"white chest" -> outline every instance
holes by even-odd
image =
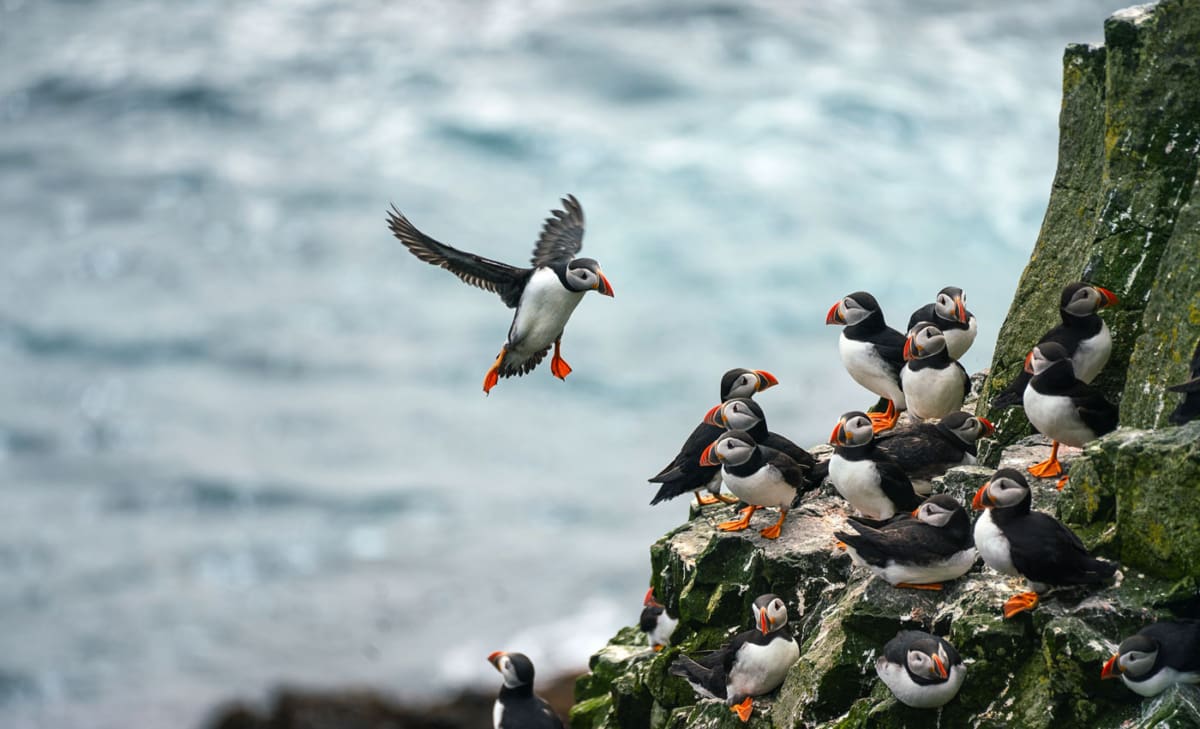
[[[993,521],[991,510],[984,513],[976,522],[974,528],[974,536],[976,548],[985,563],[995,570],[1004,574],[1015,576],[1019,574],[1012,562],[1009,542]]]
[[[848,460],[835,453],[829,463],[829,477],[835,488],[844,499],[855,509],[862,514],[875,519],[888,519],[895,514],[895,506],[886,496],[880,487],[880,476],[874,463],[869,460]]]
[[[950,669],[948,679],[941,683],[921,685],[913,681],[904,666],[891,663],[881,657],[876,664],[877,673],[900,702],[915,708],[933,708],[942,706],[950,701],[958,692],[965,678],[966,670],[964,666],[957,665]]]
[[[901,372],[901,382],[909,412],[922,419],[941,418],[960,408],[966,395],[963,379],[957,365],[939,369],[931,367],[915,370],[906,365]]]
[[[972,315],[969,320],[967,329],[948,329],[943,332],[947,345],[947,349],[951,358],[957,360],[961,358],[974,342],[977,334],[977,319]]]
[[[554,271],[542,267],[533,273],[522,294],[509,335],[509,346],[525,354],[540,352],[560,336],[572,313],[583,297],[583,292],[572,292],[565,288]]]
[[[768,465],[748,476],[736,476],[724,471],[724,481],[729,491],[742,500],[752,505],[785,508],[789,507],[796,495],[796,490],[787,483],[775,467]]]
[[[899,382],[891,368],[871,344],[850,339],[843,332],[839,339],[839,352],[846,370],[857,383],[870,391],[894,401],[899,409],[904,407],[904,396]]]
[[[678,619],[673,619],[663,612],[659,617],[655,627],[649,634],[649,642],[651,646],[660,645],[664,646],[668,645],[671,637],[678,623]]]
[[[498,700],[494,702],[493,711],[493,729],[501,729],[504,711],[504,708],[501,702]]]
[[[1102,322],[1101,331],[1092,338],[1081,341],[1072,359],[1076,377],[1086,383],[1091,383],[1104,367],[1108,360],[1111,353],[1112,341],[1110,332],[1106,324]]]
[[[1177,683],[1200,683],[1200,673],[1183,673],[1171,668],[1162,668],[1159,672],[1142,681],[1132,681],[1126,675],[1122,675],[1122,679],[1126,686],[1136,693],[1144,697],[1156,696]]]
[[[788,670],[799,658],[799,645],[793,640],[775,639],[764,645],[746,644],[739,650],[736,661],[727,680],[727,699],[740,701],[742,697],[763,695],[770,692],[782,684]]]
[[[1071,446],[1079,447],[1096,438],[1095,433],[1083,423],[1074,404],[1069,397],[1043,394],[1036,391],[1031,385],[1027,385],[1023,398],[1023,405],[1028,419],[1040,432],[1052,439]]]

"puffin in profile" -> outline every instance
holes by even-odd
[[[877,448],[897,462],[912,480],[914,488],[918,493],[927,494],[932,490],[931,479],[944,473],[950,468],[961,465],[973,465],[977,463],[977,443],[981,438],[993,435],[995,431],[993,424],[985,418],[959,411],[950,414],[935,423],[924,422],[876,436]]]
[[[900,371],[905,365],[903,354],[905,336],[887,325],[877,301],[870,293],[860,291],[849,294],[832,306],[827,315],[826,324],[846,326],[839,338],[839,352],[845,368],[856,382],[870,391],[886,399],[888,403],[885,413],[874,413],[870,416],[877,432],[894,427],[901,411],[905,409],[906,403],[900,380]]]
[[[1101,679],[1121,678],[1127,687],[1143,697],[1156,696],[1171,686],[1180,683],[1200,684],[1200,621],[1191,620],[1157,622],[1143,628],[1134,635],[1122,641],[1117,652],[1103,665]]]
[[[975,316],[966,309],[966,296],[960,287],[948,286],[940,290],[934,302],[926,305],[915,311],[910,317],[907,330],[911,331],[919,322],[930,322],[943,332],[951,359],[959,360],[974,342],[977,334],[977,322]]]
[[[1183,425],[1200,416],[1200,341],[1198,341],[1190,366],[1190,373],[1191,379],[1181,384],[1168,387],[1168,391],[1184,394],[1184,398],[1169,417],[1169,423],[1176,425]]]
[[[876,672],[895,697],[902,703],[913,708],[935,708],[943,706],[956,696],[966,676],[966,667],[955,648],[943,638],[921,631],[900,631],[886,646],[876,662]]]
[[[959,578],[973,566],[978,556],[973,543],[970,519],[964,507],[948,494],[938,494],[928,499],[912,513],[912,517],[901,516],[874,529],[851,517],[847,523],[856,533],[841,531],[834,534],[845,546],[855,563],[866,566],[877,576],[895,587],[941,591],[944,582]]]
[[[1031,509],[1032,495],[1025,477],[1017,469],[999,469],[975,494],[972,505],[975,510],[987,510],[975,523],[974,534],[976,548],[986,564],[1002,574],[1025,577],[1033,590],[1011,597],[1003,606],[1004,617],[1008,618],[1038,606],[1038,594],[1051,586],[1072,585],[1096,585],[1106,583],[1115,573],[1117,565],[1091,556],[1079,538],[1054,517]]]
[[[563,380],[572,370],[560,355],[562,333],[568,319],[586,292],[594,290],[611,298],[613,289],[595,259],[575,257],[582,248],[584,217],[582,209],[573,194],[562,199],[563,210],[554,210],[546,220],[533,252],[530,268],[516,267],[453,248],[422,233],[394,206],[388,214],[388,225],[394,235],[420,260],[447,269],[466,283],[498,294],[507,306],[516,309],[505,344],[484,377],[483,390],[488,394],[501,377],[521,376],[531,371],[544,359],[552,344],[555,350],[550,364],[553,375]]]
[[[1050,456],[1047,460],[1029,467],[1028,471],[1034,476],[1045,478],[1061,475],[1062,469],[1057,454],[1060,443],[1078,447],[1116,429],[1118,422],[1118,409],[1106,400],[1098,388],[1084,383],[1076,378],[1072,362],[1065,349],[1057,343],[1050,342],[1037,345],[1026,359],[1025,370],[1032,375],[1024,394],[1024,409],[1030,423],[1053,442]],[[1062,488],[1066,481],[1066,476],[1058,482],[1058,488]]]
[[[732,398],[714,407],[705,415],[704,422],[728,430],[738,430],[746,432],[759,444],[783,453],[793,459],[797,464],[806,469],[806,475],[810,475],[816,463],[815,458],[806,450],[782,435],[769,431],[764,411],[760,405],[751,398]],[[814,487],[820,483],[812,483],[811,477],[808,482]]]
[[[864,412],[852,411],[843,415],[831,433],[830,443],[834,446],[834,453],[828,463],[829,478],[837,491],[853,508],[873,521],[881,522],[891,519],[895,514],[911,512],[922,504],[922,499],[915,492],[909,478],[898,464],[876,447],[872,422]]]
[[[702,422],[696,426],[672,461],[657,474],[650,478],[649,482],[662,484],[649,504],[653,505],[683,494],[695,492],[698,503],[703,506],[719,502],[736,503],[736,499],[730,499],[719,495],[722,483],[720,466],[702,466],[699,461],[704,449],[724,432],[724,427]],[[750,398],[756,393],[778,384],[777,378],[768,371],[737,368],[727,371],[720,380],[720,397],[722,402],[734,398]],[[702,496],[700,490],[708,490],[713,496]]]
[[[743,723],[748,721],[753,711],[753,697],[769,693],[781,685],[789,668],[799,659],[799,646],[787,626],[788,614],[782,599],[771,593],[757,597],[752,607],[756,627],[735,636],[719,649],[696,660],[681,655],[670,665],[670,674],[684,678],[702,697],[723,700]]]
[[[488,655],[488,660],[502,676],[503,683],[493,707],[493,729],[565,729],[564,725],[545,700],[533,694],[534,668],[530,659],[521,653],[509,653],[498,651]]]
[[[664,606],[654,599],[653,588],[649,588],[644,598],[643,607],[639,621],[639,629],[647,635],[649,645],[655,652],[660,651],[669,644],[670,638],[678,624],[678,618],[671,617]]]
[[[747,432],[732,430],[724,433],[704,450],[700,459],[701,465],[712,466],[721,465],[724,483],[733,495],[748,505],[742,512],[741,518],[719,524],[717,528],[723,531],[739,531],[748,528],[751,516],[758,508],[773,507],[780,509],[780,515],[776,523],[760,532],[765,539],[775,539],[780,536],[782,525],[791,506],[805,486],[805,469],[784,453],[758,445]]]
[[[1098,314],[1098,310],[1118,303],[1117,297],[1108,289],[1079,282],[1075,282],[1064,287],[1060,299],[1061,324],[1051,329],[1039,339],[1038,345],[1053,342],[1062,346],[1071,358],[1078,379],[1090,384],[1105,366],[1111,353],[1112,339],[1107,325]],[[1021,372],[1007,388],[992,399],[991,408],[1004,408],[1020,404],[1030,376],[1027,372]]]
[[[909,413],[923,420],[943,417],[959,409],[970,391],[970,378],[962,365],[949,354],[946,337],[940,329],[928,322],[920,322],[907,334],[902,351],[905,364],[900,374],[901,384]]]

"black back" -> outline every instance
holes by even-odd
[[[1152,670],[1140,679],[1145,681],[1163,668],[1171,668],[1180,672],[1200,672],[1200,620],[1178,620],[1152,623],[1138,631],[1137,635],[1149,638],[1158,644],[1158,655]],[[1126,673],[1124,679],[1135,682],[1140,680]]]
[[[855,549],[861,559],[874,566],[886,567],[889,560],[904,564],[920,565],[939,561],[964,551],[973,545],[971,522],[964,508],[951,497],[943,494],[932,498],[947,500],[956,508],[945,527],[937,527],[908,515],[901,515],[878,527],[873,527],[854,517],[849,517],[847,524],[858,533],[836,532],[835,536]]]
[[[1105,398],[1099,389],[1076,379],[1070,360],[1059,360],[1031,379],[1030,384],[1036,392],[1046,395],[1069,397],[1083,423],[1099,437],[1116,429],[1118,422],[1118,409]]]
[[[943,682],[939,680],[913,674],[907,667],[907,657],[909,650],[918,649],[930,655],[936,655],[940,652],[946,655],[945,666],[948,672],[954,667],[962,664],[961,657],[953,646],[942,638],[923,631],[901,631],[884,646],[883,655],[890,664],[903,666],[913,682],[919,685],[930,685]]]
[[[923,502],[923,498],[917,494],[913,488],[911,480],[900,465],[876,446],[876,439],[860,446],[850,446],[836,445],[834,449],[836,454],[849,461],[868,460],[874,462],[880,479],[880,489],[895,506],[898,512],[911,511],[919,506]]]
[[[899,383],[899,373],[905,363],[903,356],[905,336],[899,332],[887,326],[883,313],[876,299],[869,293],[861,291],[850,294],[848,298],[852,298],[871,312],[866,318],[854,325],[847,325],[844,329],[844,334],[848,339],[871,343],[888,365]]]
[[[1009,542],[1011,560],[1015,569],[1029,580],[1050,585],[1079,585],[1104,583],[1116,572],[1116,565],[1091,556],[1077,535],[1052,516],[1031,509],[1032,495],[1028,490],[1024,499],[1015,506],[991,509],[993,521]]]
[[[639,627],[642,632],[649,633],[653,631],[657,626],[658,620],[665,610],[664,606],[658,605],[646,605],[641,613],[639,621]]]
[[[533,694],[532,686],[526,685],[513,688],[502,687],[497,698],[504,708],[498,729],[565,729],[564,724],[545,700]]]
[[[965,413],[958,412],[950,415],[936,423],[923,422],[900,430],[895,430],[876,436],[877,448],[898,463],[911,478],[930,478],[942,474],[949,468],[960,464],[966,454],[977,455],[976,443],[965,443],[950,430],[951,424],[969,416]]]

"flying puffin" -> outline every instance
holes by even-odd
[[[1037,345],[1027,358],[1025,368],[1032,375],[1024,394],[1024,410],[1031,424],[1053,441],[1051,455],[1047,460],[1029,467],[1028,471],[1034,476],[1046,478],[1062,474],[1061,465],[1057,459],[1057,451],[1060,443],[1078,447],[1117,428],[1118,409],[1106,400],[1098,389],[1077,379],[1074,373],[1072,362],[1064,348],[1055,342]],[[1061,489],[1067,480],[1065,476],[1057,485]]]
[[[1103,666],[1101,678],[1107,679],[1120,677],[1127,687],[1143,697],[1155,696],[1177,683],[1200,683],[1200,621],[1191,620],[1157,622],[1145,627],[1121,643],[1117,652]]]
[[[958,465],[974,465],[977,461],[977,443],[980,438],[993,435],[996,428],[986,419],[960,411],[949,414],[936,423],[925,422],[877,436],[876,440],[877,448],[897,462],[909,476],[918,493],[928,494],[932,488],[931,479]]]
[[[699,505],[707,505],[719,502],[736,503],[736,499],[729,499],[720,495],[722,481],[720,466],[701,466],[699,460],[703,450],[724,432],[723,427],[702,422],[696,426],[672,461],[648,482],[662,484],[649,504],[653,505],[686,493],[695,492]],[[725,372],[720,383],[720,397],[722,402],[732,398],[751,397],[756,393],[778,384],[777,378],[768,371],[737,368]],[[699,492],[705,488],[714,496],[702,496]]]
[[[904,365],[903,351],[906,336],[887,326],[882,312],[875,298],[867,292],[856,292],[848,295],[832,306],[827,315],[826,325],[845,325],[839,340],[839,351],[845,368],[857,383],[889,401],[885,413],[874,413],[870,416],[877,432],[893,428],[906,404],[900,380],[900,371]]]
[[[775,507],[780,509],[779,521],[759,533],[766,539],[778,539],[787,513],[805,485],[805,469],[784,453],[758,445],[750,435],[743,431],[730,430],[724,433],[703,451],[699,462],[706,466],[722,465],[722,477],[727,488],[738,498],[749,505],[742,511],[742,518],[718,524],[718,529],[725,531],[739,531],[748,528],[751,516],[758,508]]]
[[[1060,312],[1062,323],[1043,335],[1038,344],[1053,342],[1063,346],[1072,360],[1077,378],[1086,383],[1091,383],[1103,368],[1111,355],[1112,339],[1107,325],[1097,313],[1100,309],[1118,303],[1117,297],[1110,291],[1102,287],[1076,282],[1064,287],[1060,299]],[[1030,376],[1022,371],[1007,388],[992,399],[991,408],[1004,408],[1020,404]]]
[[[875,446],[872,423],[865,413],[853,411],[843,415],[831,434],[830,443],[834,445],[834,453],[829,462],[829,478],[840,495],[856,510],[872,520],[887,521],[897,513],[910,512],[920,506],[922,500],[914,491],[910,479],[899,465]]]
[[[1092,585],[1106,583],[1116,571],[1116,565],[1090,556],[1080,539],[1054,517],[1031,509],[1031,491],[1023,475],[1015,469],[1005,468],[995,472],[990,480],[977,491],[972,502],[973,509],[987,511],[975,522],[974,533],[976,547],[985,563],[1002,574],[1025,577],[1033,590],[1011,597],[1003,606],[1004,617],[1008,618],[1038,606],[1038,593],[1057,585]]]
[[[560,355],[561,338],[568,319],[587,291],[595,290],[611,298],[613,289],[594,259],[574,257],[581,251],[585,217],[576,197],[569,195],[562,200],[564,210],[554,210],[546,220],[532,255],[530,268],[520,268],[465,252],[439,242],[421,232],[394,206],[388,215],[388,224],[393,234],[420,260],[447,269],[467,283],[498,294],[508,307],[516,309],[506,342],[484,378],[483,391],[488,394],[501,377],[521,376],[531,371],[542,361],[552,344],[555,350],[550,364],[553,375],[563,380],[572,370]]]
[[[732,398],[719,405],[715,406],[706,414],[704,422],[728,430],[738,430],[746,432],[759,444],[783,453],[793,459],[797,464],[806,469],[806,475],[810,475],[817,461],[810,453],[787,438],[769,430],[762,407],[751,398]],[[810,479],[809,483],[814,487],[819,484]]]
[[[913,512],[912,517],[901,516],[875,529],[850,517],[847,524],[857,533],[835,532],[835,536],[845,545],[855,563],[866,566],[877,576],[896,587],[941,591],[943,582],[959,578],[973,566],[978,556],[973,544],[970,519],[965,509],[951,495],[939,494],[927,500]]]
[[[938,292],[935,302],[926,305],[917,310],[911,316],[906,330],[911,331],[919,322],[930,322],[944,333],[948,350],[951,358],[957,360],[961,358],[974,342],[977,334],[977,322],[975,317],[965,306],[966,297],[961,288],[948,286]]]
[[[644,598],[643,607],[639,622],[640,630],[647,635],[649,645],[655,652],[660,651],[669,644],[670,638],[678,624],[678,618],[672,618],[667,612],[665,606],[659,603],[654,599],[653,588],[649,588]]]
[[[1190,366],[1191,379],[1181,384],[1169,387],[1166,390],[1185,394],[1184,398],[1169,417],[1169,423],[1176,425],[1183,425],[1200,416],[1200,341],[1198,341]]]
[[[876,673],[901,703],[914,708],[935,708],[943,706],[956,696],[966,676],[966,667],[954,647],[943,638],[921,631],[901,631],[885,645],[883,653],[876,661]]]
[[[683,677],[700,696],[724,701],[743,722],[749,721],[753,708],[753,697],[766,694],[781,686],[789,668],[799,659],[799,647],[787,626],[787,610],[782,600],[772,593],[757,598],[752,606],[756,628],[738,634],[719,649],[696,660],[681,655],[670,665],[670,674]]]
[[[546,701],[533,693],[534,668],[530,659],[521,653],[509,653],[498,651],[488,655],[488,660],[502,676],[503,683],[493,708],[493,729],[565,729],[562,722]]]
[[[959,409],[970,391],[970,378],[965,369],[957,360],[951,358],[947,348],[947,339],[940,329],[928,322],[919,322],[909,333],[904,342],[903,353],[905,364],[900,374],[902,388],[909,413],[921,419],[941,418]]]

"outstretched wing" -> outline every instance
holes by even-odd
[[[532,269],[520,268],[462,251],[442,243],[422,233],[393,205],[388,214],[388,224],[391,231],[419,260],[447,269],[466,283],[498,294],[509,308],[514,308],[518,305],[524,286],[532,273]]]
[[[536,267],[552,265],[557,263],[566,264],[575,257],[581,249],[585,223],[582,209],[574,195],[568,195],[561,201],[565,210],[553,210],[551,217],[547,218],[531,258],[531,264]]]

